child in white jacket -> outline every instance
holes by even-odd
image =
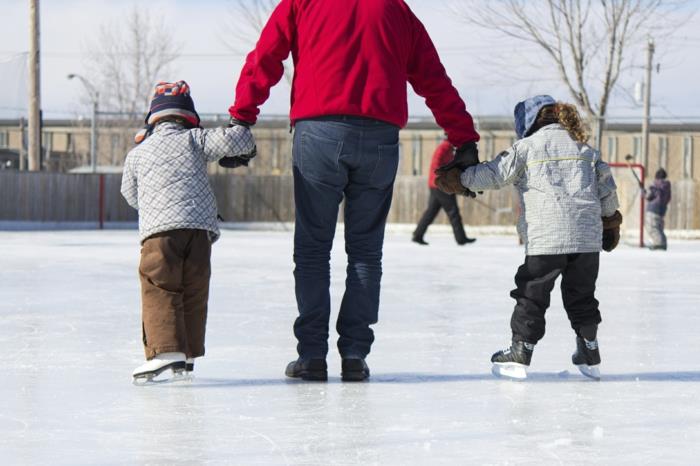
[[[586,143],[588,138],[576,108],[572,105],[556,102],[551,96],[536,96],[518,104],[515,109],[515,124],[518,142],[491,161],[472,166],[464,170],[454,169],[440,174],[438,186],[447,192],[480,191],[514,185],[519,193],[522,209],[517,228],[525,243],[526,259],[515,276],[516,288],[510,294],[517,302],[511,319],[512,341],[511,347],[492,356],[494,374],[525,379],[535,345],[545,334],[545,312],[550,304],[550,294],[559,275],[564,306],[576,336],[577,349],[572,361],[586,375],[598,379],[600,358],[597,339],[597,329],[601,319],[594,293],[599,266],[600,248],[610,252],[617,245],[621,220],[615,183],[608,165],[602,161],[599,153]]]
[[[204,355],[204,344],[209,286],[211,245],[219,237],[217,205],[207,177],[207,163],[218,161],[225,166],[246,165],[255,154],[255,141],[248,127],[234,124],[226,128],[202,129],[186,82],[181,81],[174,83],[159,83],[156,87],[144,129],[136,137],[137,146],[128,153],[124,166],[121,191],[128,204],[139,210],[139,230],[142,247],[139,270],[142,296],[142,336],[147,362],[133,371],[134,382],[149,381],[169,368],[176,374],[193,371],[194,358]]]

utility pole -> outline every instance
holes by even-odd
[[[642,126],[642,164],[647,168],[649,161],[649,142],[650,120],[651,81],[652,73],[652,64],[655,47],[654,41],[651,37],[648,39],[647,52],[647,59],[644,92],[644,116]]]
[[[30,0],[29,10],[30,16],[29,26],[30,32],[28,65],[29,63],[29,94],[28,123],[28,167],[29,171],[35,171],[40,170],[41,132],[41,114],[40,109],[41,105],[40,92],[40,32],[39,9],[39,0]]]

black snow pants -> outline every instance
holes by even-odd
[[[462,220],[456,198],[455,194],[448,194],[436,189],[431,188],[428,206],[421,218],[413,234],[414,238],[422,239],[427,230],[428,226],[432,223],[438,214],[441,208],[444,209],[450,221],[456,241],[461,244],[467,241],[467,237],[462,222]]]
[[[550,295],[558,276],[562,274],[561,289],[563,303],[572,327],[577,333],[582,327],[595,326],[601,322],[601,318],[597,301],[594,296],[599,267],[599,252],[571,254],[526,256],[525,263],[519,267],[515,277],[516,288],[509,294],[517,301],[511,320],[511,327],[514,340],[536,344],[545,334],[545,313],[550,304]]]

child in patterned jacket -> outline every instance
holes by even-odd
[[[508,349],[495,353],[492,358],[494,374],[515,378],[526,378],[535,344],[545,335],[545,312],[550,303],[550,294],[558,277],[562,275],[561,288],[564,307],[576,336],[577,349],[571,359],[584,375],[598,379],[600,358],[597,339],[597,331],[601,318],[594,292],[598,275],[600,250],[612,251],[619,241],[619,227],[622,221],[614,182],[609,166],[602,161],[599,153],[586,143],[588,138],[577,110],[573,105],[557,102],[551,96],[537,96],[519,103],[515,109],[515,127],[519,141],[491,161],[471,166],[465,170],[455,169],[441,172],[437,185],[447,192],[478,191],[501,188],[512,183],[519,193],[522,209],[517,229],[525,244],[526,259],[515,275],[516,289],[510,293],[517,303],[511,319],[512,343]]]
[[[128,153],[124,166],[121,191],[127,202],[139,212],[139,230],[142,249],[139,269],[142,301],[142,336],[147,362],[135,369],[132,375],[135,383],[150,381],[169,368],[176,377],[193,370],[195,358],[203,355],[209,290],[211,244],[219,238],[217,206],[207,175],[207,162],[219,161],[222,166],[233,167],[247,164],[255,154],[255,141],[248,127],[234,121],[226,128],[202,129],[186,82],[158,83],[146,119],[146,127],[136,135],[137,146]]]

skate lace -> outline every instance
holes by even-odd
[[[598,348],[598,344],[597,340],[589,341],[585,339],[584,340],[585,344],[587,349],[591,351],[597,350]]]

